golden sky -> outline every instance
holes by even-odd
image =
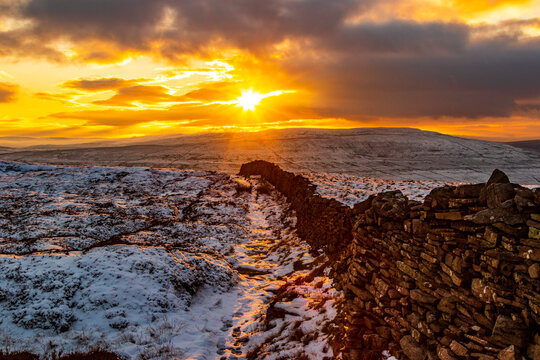
[[[540,138],[540,0],[226,0],[0,0],[0,146],[3,138],[11,144],[18,138],[39,138],[43,144],[59,138],[94,139],[208,131],[234,131],[292,127],[349,127],[406,126],[470,137],[505,141]]]

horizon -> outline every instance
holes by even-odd
[[[115,0],[102,5],[91,1],[45,0],[4,0],[0,6],[0,108],[0,137],[28,137],[41,139],[43,144],[51,143],[53,138],[90,139],[113,139],[181,133],[235,132],[290,128],[410,127],[462,137],[504,142],[540,139],[540,2],[536,0],[454,0],[449,2],[408,0],[339,0],[328,2],[319,0],[248,2],[237,0],[228,2]]]
[[[463,135],[455,135],[412,127],[384,127],[355,127],[350,128],[310,127],[299,127],[277,128],[257,130],[225,131],[205,131],[189,133],[174,133],[151,135],[144,135],[128,137],[108,138],[81,138],[59,137],[35,137],[13,136],[0,136],[0,147],[16,149],[47,147],[67,147],[74,146],[109,145],[113,147],[120,146],[129,146],[140,141],[149,142],[178,137],[190,136],[228,134],[246,135],[253,134],[277,131],[308,130],[335,130],[339,131],[385,129],[385,130],[398,129],[417,130],[423,132],[428,132],[471,140],[476,140],[508,144],[533,141],[540,141],[538,138],[527,138],[516,140],[507,141],[503,138],[486,138]]]

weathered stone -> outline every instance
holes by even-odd
[[[527,328],[522,322],[503,315],[499,315],[496,320],[495,325],[492,332],[491,341],[504,346],[515,345],[521,348],[525,346],[527,337]]]
[[[499,206],[506,201],[514,198],[515,194],[514,188],[512,184],[508,183],[503,184],[501,183],[496,183],[489,185],[487,185],[485,190],[486,196],[486,201],[489,208],[495,208]]]
[[[454,340],[450,343],[450,348],[456,355],[464,357],[467,356],[468,352],[468,349],[460,343]]]
[[[529,265],[528,272],[531,278],[536,279],[540,278],[540,265],[539,263],[535,263],[530,266]]]
[[[400,345],[403,352],[410,360],[425,360],[427,357],[425,350],[409,335],[403,337],[400,341]]]
[[[453,355],[455,355],[451,350],[445,347],[441,346],[439,346],[437,350],[437,354],[440,360],[457,360],[457,358]]]
[[[497,358],[500,360],[521,360],[521,356],[519,350],[513,345],[511,345],[498,353]]]
[[[532,360],[540,360],[540,345],[536,345],[532,344],[528,346],[527,351],[527,357]]]
[[[408,203],[407,198],[404,197],[400,190],[396,191],[384,192],[377,195],[372,201],[372,206],[377,214],[386,218],[393,219],[406,219],[408,216]]]
[[[455,221],[462,220],[464,216],[462,212],[456,211],[452,211],[450,212],[439,212],[435,213],[435,218],[439,220],[444,220]]]
[[[492,208],[483,210],[476,213],[472,215],[465,216],[465,220],[470,220],[477,224],[492,224],[498,222],[502,222],[509,225],[513,225],[524,224],[525,218],[523,214],[518,213],[516,209],[513,207],[513,203],[511,201],[507,201],[500,206],[496,208]]]
[[[414,289],[410,291],[410,297],[411,299],[421,303],[427,303],[432,304],[436,302],[437,298],[422,291],[418,289]]]
[[[498,169],[495,169],[492,173],[492,174],[486,184],[486,186],[497,183],[509,183],[510,181],[507,175],[503,172]]]
[[[489,303],[493,301],[493,297],[494,293],[492,289],[481,279],[480,278],[476,278],[472,280],[471,285],[471,290],[474,296],[475,296],[484,302]]]
[[[461,185],[456,188],[454,192],[457,197],[461,198],[478,198],[480,195],[481,190],[484,188],[485,184],[481,183],[479,184],[471,184]]]
[[[538,229],[534,227],[529,227],[529,235],[528,233],[529,238],[533,239],[540,240],[540,229]]]
[[[441,299],[437,305],[437,309],[442,312],[450,314],[455,314],[456,312],[456,308],[455,303],[458,299],[454,297],[445,297]]]

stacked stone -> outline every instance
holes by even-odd
[[[449,360],[463,358],[490,360],[497,358],[502,360],[519,359],[521,355],[536,360],[540,360],[540,221],[540,189],[530,190],[509,182],[503,173],[495,171],[487,184],[465,185],[457,187],[445,187],[433,190],[423,204],[408,200],[399,192],[382,193],[354,206],[357,215],[353,231],[354,241],[342,254],[340,263],[336,264],[336,279],[346,293],[343,315],[347,336],[347,356],[352,359],[377,358],[382,351],[389,348],[392,354],[415,360],[434,359]]]
[[[245,176],[260,175],[285,195],[297,213],[297,233],[315,249],[323,249],[335,260],[333,276],[336,282],[345,292],[346,298],[337,321],[344,335],[344,357],[350,359],[379,359],[383,350],[390,350],[392,355],[412,360],[441,359],[518,360],[522,357],[540,360],[540,189],[531,190],[510,182],[504,173],[496,170],[487,183],[434,189],[423,203],[409,200],[398,191],[378,194],[357,205],[351,210],[335,200],[324,199],[315,194],[315,188],[307,179],[282,170],[273,164],[261,160],[242,165],[240,174]]]
[[[313,249],[324,249],[331,256],[338,254],[352,241],[352,213],[350,208],[333,199],[326,199],[315,193],[316,187],[306,178],[284,171],[274,164],[259,160],[242,165],[239,174],[243,176],[260,176],[270,183],[279,191],[284,194],[295,211],[297,219],[297,232],[300,237],[308,242]]]

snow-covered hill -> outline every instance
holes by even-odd
[[[141,139],[134,141],[131,145],[69,149],[62,149],[43,151],[19,151],[0,154],[0,159],[30,162],[42,162],[56,164],[76,164],[114,166],[143,166],[222,171],[229,173],[237,173],[242,163],[259,159],[275,162],[287,170],[297,172],[320,172],[343,173],[367,177],[401,180],[421,180],[475,182],[485,181],[495,167],[507,173],[514,182],[525,184],[540,184],[540,154],[500,143],[466,139],[408,128],[363,128],[339,130],[317,129],[298,129],[276,130],[254,133],[232,133],[187,135],[148,141]]]

